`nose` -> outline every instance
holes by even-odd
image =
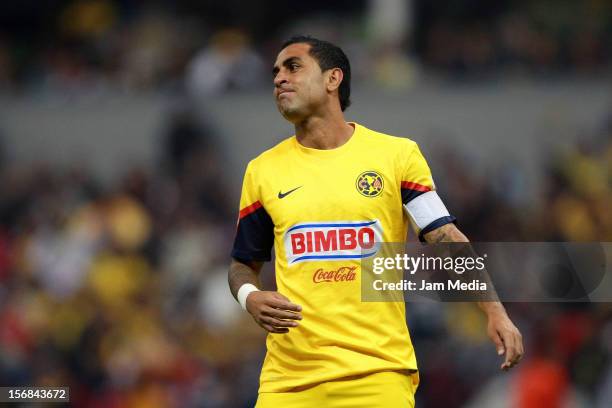
[[[274,83],[275,87],[279,87],[283,84],[288,82],[286,77],[282,70],[277,73],[277,74],[274,78]]]

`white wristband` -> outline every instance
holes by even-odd
[[[255,285],[248,283],[246,283],[241,286],[238,291],[237,295],[237,299],[243,309],[246,310],[246,301],[247,297],[251,292],[255,291],[259,291],[259,290]]]

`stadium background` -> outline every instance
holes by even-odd
[[[612,4],[606,0],[568,1],[401,0],[279,2],[201,1],[19,1],[0,4],[0,385],[70,385],[74,406],[112,407],[248,407],[255,401],[265,335],[232,299],[225,282],[242,174],[247,160],[291,133],[292,129],[276,112],[271,95],[270,66],[283,39],[294,33],[307,33],[336,42],[346,50],[353,68],[353,104],[346,116],[374,129],[416,139],[429,161],[442,196],[468,236],[474,241],[612,241],[612,109],[610,87],[612,60]],[[480,312],[467,304],[415,305],[407,312],[422,374],[417,407],[608,407],[612,398],[612,309],[609,304],[512,303],[506,307],[524,336],[527,353],[522,364],[509,373],[502,373]]]

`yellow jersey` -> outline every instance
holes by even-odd
[[[249,162],[245,173],[240,204],[240,213],[232,256],[239,260],[269,261],[274,246],[277,290],[302,308],[303,319],[298,326],[283,334],[267,334],[267,349],[260,380],[260,392],[283,392],[298,387],[354,375],[390,370],[417,370],[417,362],[407,327],[404,302],[362,302],[360,259],[374,254],[376,242],[405,242],[410,217],[406,206],[422,195],[435,189],[431,172],[416,143],[408,139],[390,136],[370,130],[358,124],[352,124],[356,130],[345,144],[335,149],[321,150],[303,147],[293,135]],[[455,220],[447,214],[438,214],[418,229],[421,233]]]

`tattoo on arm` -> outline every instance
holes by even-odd
[[[425,240],[429,243],[460,242],[469,242],[469,239],[453,224],[446,224],[424,235]],[[490,277],[485,268],[478,277],[481,281],[486,282],[489,288],[486,301],[480,301],[476,302],[481,309],[486,313],[506,313],[503,305],[499,302],[498,297],[493,285]],[[475,252],[471,248],[471,246],[467,247],[462,246],[461,251],[469,250],[472,256],[475,256]]]
[[[425,240],[429,243],[452,242],[469,242],[468,238],[454,225],[456,224],[449,223],[429,232],[424,235]]]
[[[250,283],[256,286],[260,286],[259,277],[259,273],[264,262],[241,262],[236,260],[232,260],[229,270],[228,277],[228,281],[232,295],[237,299],[237,295],[238,291],[243,284]]]

